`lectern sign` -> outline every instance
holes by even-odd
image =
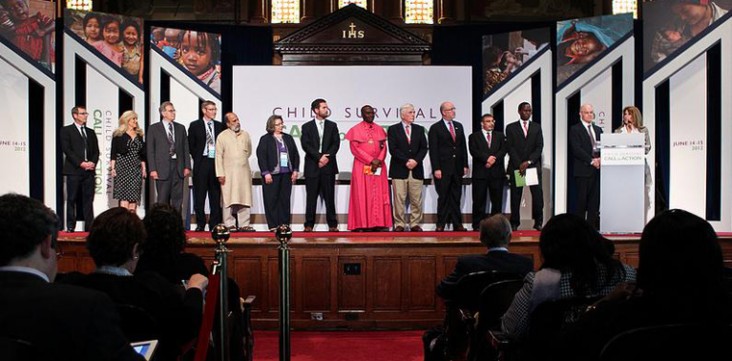
[[[601,153],[601,164],[604,166],[631,165],[643,165],[645,159],[643,147],[630,148],[626,147],[604,147]]]

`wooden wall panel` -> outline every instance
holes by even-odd
[[[405,284],[408,297],[404,308],[411,310],[430,310],[434,311],[436,309],[435,286],[437,282],[435,269],[436,261],[435,257],[425,257],[406,257],[404,264],[408,281]]]
[[[338,310],[357,310],[366,311],[366,305],[366,258],[364,257],[340,257],[338,260],[337,273],[338,280],[337,287],[338,296],[337,300],[338,304]],[[346,265],[353,265],[358,264],[360,268],[360,274],[346,274],[345,269]]]
[[[330,257],[314,257],[302,256],[299,260],[299,271],[298,275],[302,278],[292,285],[297,285],[297,290],[301,292],[298,299],[302,299],[302,309],[297,309],[298,311],[311,312],[323,312],[331,311],[331,293],[332,289],[331,274],[332,276],[331,266],[332,266]]]
[[[374,257],[372,271],[374,275],[371,287],[373,300],[373,307],[374,311],[398,311],[401,309],[403,284],[402,277],[401,257]]]
[[[249,295],[254,295],[260,298],[267,297],[263,281],[267,279],[263,277],[266,258],[258,257],[238,257],[233,260],[232,267],[232,272],[231,276],[239,286],[241,291],[246,291],[240,295],[245,298]],[[267,299],[260,299],[259,302],[255,302],[252,307],[252,310],[261,311],[261,305],[269,303]]]

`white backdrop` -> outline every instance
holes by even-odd
[[[12,192],[28,195],[30,191],[29,174],[29,155],[28,148],[29,144],[28,93],[28,77],[0,57],[0,108],[3,114],[4,121],[2,135],[0,135],[0,168],[13,171],[13,177],[5,177],[0,185],[0,194]]]
[[[254,151],[261,136],[266,133],[265,124],[268,117],[273,114],[282,115],[286,126],[286,132],[294,136],[301,158],[301,172],[303,167],[304,157],[299,138],[302,124],[311,119],[310,104],[315,98],[322,98],[327,101],[332,113],[328,119],[337,122],[342,142],[337,156],[340,172],[339,179],[350,179],[353,159],[348,142],[343,140],[345,133],[361,120],[358,116],[363,105],[368,104],[376,109],[376,123],[385,127],[400,122],[399,107],[405,103],[412,103],[417,110],[416,123],[428,128],[441,118],[439,107],[442,101],[452,101],[457,109],[456,119],[464,125],[466,135],[472,133],[472,76],[470,67],[429,66],[234,66],[233,71],[233,110],[239,117],[243,127],[251,135]],[[336,189],[336,210],[338,214],[346,214],[348,210],[349,185],[339,185]],[[293,214],[304,214],[305,200],[304,186],[296,186],[293,190]],[[433,186],[425,187],[424,210],[426,214],[436,213],[436,194]],[[252,214],[263,214],[261,189],[255,186]],[[464,187],[462,206],[463,213],[470,213],[471,205],[469,187]],[[250,165],[258,178],[260,174],[255,154],[250,159]],[[425,160],[425,174],[428,178],[431,171],[428,156]],[[325,213],[321,207],[317,213]],[[302,225],[292,225],[296,229]]]

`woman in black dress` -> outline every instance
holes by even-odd
[[[126,208],[132,212],[136,212],[137,205],[141,198],[142,178],[146,177],[145,146],[143,139],[143,130],[139,127],[137,114],[130,110],[123,113],[119,120],[119,127],[114,131],[112,140],[110,161],[111,175],[114,179],[113,190],[113,198],[118,199],[120,207]]]

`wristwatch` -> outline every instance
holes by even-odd
[[[527,161],[528,165],[532,165],[532,161],[529,160]]]

